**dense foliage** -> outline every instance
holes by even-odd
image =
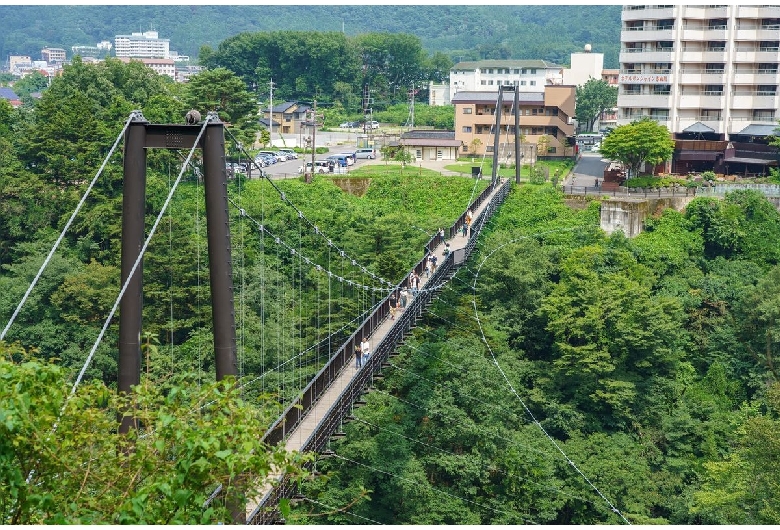
[[[620,38],[620,5],[506,5],[326,5],[46,5],[2,5],[0,9],[3,30],[0,34],[0,58],[16,53],[38,58],[42,47],[53,46],[69,50],[74,45],[92,45],[103,40],[113,41],[115,35],[153,28],[159,31],[161,37],[170,39],[172,49],[195,58],[203,44],[214,47],[226,39],[243,32],[290,30],[295,31],[343,32],[350,37],[371,32],[406,33],[417,36],[428,53],[440,52],[452,61],[502,58],[525,59],[543,59],[566,65],[572,52],[581,51],[586,43],[592,43],[594,51],[605,53],[605,68],[617,68]]]
[[[344,429],[347,438],[330,443],[335,455],[317,464],[328,480],[309,482],[302,495],[317,503],[302,503],[287,520],[298,523],[470,524],[615,524],[625,522],[649,524],[778,524],[780,504],[777,499],[778,388],[775,364],[780,353],[780,306],[777,231],[780,215],[760,194],[742,192],[727,196],[726,202],[696,199],[684,214],[669,210],[650,220],[647,231],[631,241],[618,234],[607,237],[598,229],[598,204],[577,212],[565,206],[561,196],[550,188],[527,186],[515,190],[492,222],[475,258],[456,275],[375,387]]]
[[[639,523],[780,524],[778,496],[780,303],[780,213],[758,193],[740,190],[722,200],[695,198],[683,213],[667,210],[648,220],[645,232],[632,240],[600,231],[598,203],[575,211],[548,185],[516,188],[489,225],[473,258],[449,283],[354,417],[344,428],[346,439],[332,442],[333,457],[316,463],[325,480],[305,481],[304,498],[287,518],[297,523],[488,524],[555,523]],[[11,329],[0,354],[0,512],[7,523],[211,523],[226,519],[230,501],[203,509],[203,501],[217,483],[229,484],[228,500],[237,498],[284,457],[257,443],[257,436],[385,293],[383,281],[398,282],[420,257],[429,235],[458,216],[486,181],[441,176],[391,163],[344,179],[316,176],[313,182],[234,180],[228,185],[240,364],[238,386],[208,385],[213,369],[202,183],[190,167],[144,257],[143,383],[134,396],[145,437],[116,437],[116,412],[126,404],[115,394],[117,325],[112,322],[87,371],[85,381],[63,410],[69,390],[118,292],[122,176],[120,152],[110,158],[89,199]],[[0,101],[0,321],[4,326],[133,108],[155,122],[179,122],[192,101],[217,110],[232,122],[226,143],[240,137],[246,87],[234,76],[215,68],[211,82],[179,87],[137,65],[111,61],[95,66],[77,62],[55,80],[37,105],[14,110]],[[173,151],[149,151],[146,230],[160,210],[182,161]]]

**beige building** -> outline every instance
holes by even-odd
[[[746,131],[777,124],[780,99],[780,5],[630,5],[623,7],[622,19],[618,108],[618,125],[625,124],[646,115],[666,126],[673,134],[696,133],[712,140],[728,141]]]
[[[56,63],[62,63],[66,61],[66,51],[61,48],[45,48],[41,50],[42,59],[49,64]]]
[[[574,126],[572,122],[575,111],[575,86],[567,85],[548,85],[536,92],[519,92],[520,132],[524,144],[538,145],[540,137],[547,136],[546,153],[538,154],[559,156],[569,154],[564,148],[567,144],[567,138],[574,136]],[[455,138],[460,141],[462,154],[471,153],[480,155],[493,153],[494,141],[493,129],[496,121],[495,114],[499,92],[463,91],[454,95],[452,102],[455,107]],[[514,151],[514,93],[505,90],[502,103],[503,109],[500,124],[499,141],[502,152]]]
[[[136,58],[118,57],[119,60],[125,63],[129,63],[131,61],[136,61],[141,62],[156,72],[161,75],[166,75],[175,80],[176,78],[176,69],[174,61],[170,59],[152,59]]]

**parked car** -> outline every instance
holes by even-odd
[[[345,122],[339,125],[340,128],[356,128],[360,126],[360,123],[355,121],[348,121],[350,122]]]
[[[299,158],[298,157],[297,153],[293,150],[292,149],[282,148],[277,151],[285,155],[286,155],[288,160],[295,159]]]
[[[264,155],[271,158],[274,161],[271,163],[275,163],[279,161],[279,159],[273,151],[261,151],[257,154],[262,155]]]
[[[374,148],[358,148],[355,153],[355,157],[359,159],[374,159],[376,156]]]
[[[366,128],[369,129],[378,129],[379,127],[379,123],[376,121],[373,120],[371,121],[366,122]]]
[[[325,160],[316,160],[314,167],[315,168],[314,172],[322,174],[330,172],[330,165],[329,161]],[[298,170],[299,175],[305,172],[312,172],[312,164],[309,160],[304,166],[300,166]]]

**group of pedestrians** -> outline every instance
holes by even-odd
[[[370,350],[370,344],[367,338],[365,338],[358,344],[356,344],[355,348],[356,370],[362,367],[365,361],[369,359],[371,351]]]

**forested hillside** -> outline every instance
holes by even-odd
[[[777,383],[780,337],[780,212],[757,191],[737,191],[720,200],[698,196],[684,211],[654,212],[642,234],[631,240],[599,230],[599,202],[572,209],[552,185],[523,183],[515,188],[482,234],[472,260],[458,271],[364,399],[313,474],[305,479],[286,521],[303,524],[606,524],[631,523],[780,524],[780,388]],[[138,64],[109,60],[95,66],[73,62],[32,105],[15,108],[0,100],[0,325],[6,325],[87,188],[95,186],[0,347],[0,520],[5,524],[215,523],[227,520],[228,506],[202,507],[218,482],[242,489],[246,475],[267,476],[269,466],[285,467],[285,458],[258,443],[258,436],[369,312],[420,257],[430,233],[456,219],[485,181],[442,176],[387,162],[361,174],[360,192],[346,193],[330,178],[276,182],[236,179],[228,182],[240,386],[209,388],[214,369],[203,185],[193,167],[187,168],[166,212],[162,207],[179,174],[183,155],[156,149],[147,154],[146,230],[162,221],[144,256],[142,379],[136,394],[142,432],[131,451],[126,437],[115,437],[117,414],[129,406],[116,391],[118,328],[116,320],[103,324],[118,293],[123,176],[121,150],[106,158],[132,109],[140,109],[152,123],[179,123],[188,108],[215,109],[231,121],[226,145],[251,135],[256,110],[243,82],[224,68],[205,72],[180,85]],[[68,407],[66,399],[80,369],[86,378]]]
[[[344,32],[348,37],[370,32],[409,33],[418,36],[428,53],[442,52],[455,61],[488,58],[541,59],[567,65],[571,53],[582,50],[583,45],[591,42],[594,51],[605,53],[605,68],[618,68],[618,58],[621,5],[583,5],[453,6],[408,5],[394,6],[371,5],[269,6],[165,5],[43,5],[39,6],[3,5],[0,9],[0,57],[6,59],[9,54],[21,54],[39,58],[41,48],[48,46],[61,47],[69,52],[72,45],[92,45],[101,40],[113,41],[115,35],[154,29],[171,41],[171,49],[195,58],[202,45],[217,46],[224,40],[239,33],[279,30],[324,31]]]
[[[780,271],[778,260],[780,215],[759,193],[735,192],[724,200],[696,199],[684,214],[668,210],[651,221],[647,231],[631,241],[619,233],[607,237],[598,227],[598,202],[579,212],[566,206],[560,193],[544,187],[525,186],[514,190],[493,221],[474,258],[450,282],[421,325],[407,341],[342,430],[347,436],[330,441],[331,454],[316,465],[323,478],[305,482],[301,496],[313,502],[298,502],[287,522],[321,524],[671,524],[776,524],[779,520],[780,393],[776,366],[780,345]]]

